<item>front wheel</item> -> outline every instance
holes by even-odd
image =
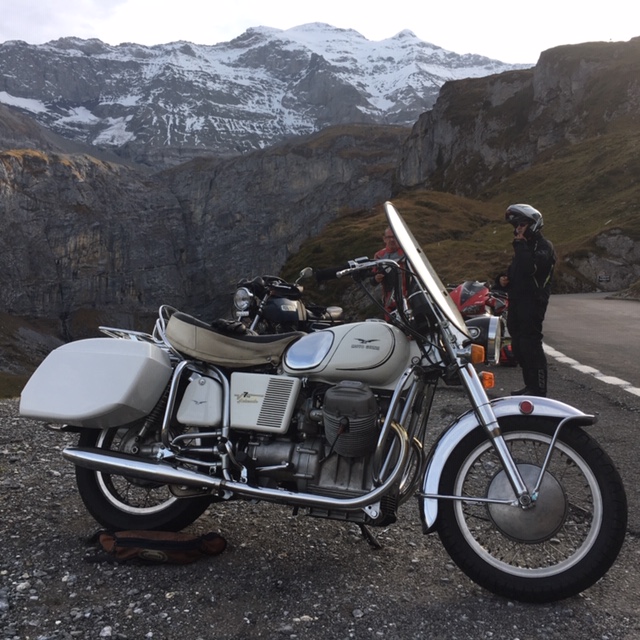
[[[474,581],[498,595],[529,602],[548,602],[570,597],[588,588],[604,575],[616,559],[625,537],[627,518],[627,501],[621,479],[611,460],[593,439],[580,428],[568,426],[561,430],[533,507],[525,510],[518,506],[460,500],[441,500],[438,532],[444,546],[457,565]],[[440,494],[495,499],[512,499],[515,495],[492,445],[482,430],[478,428],[460,442],[445,465],[440,486]],[[534,488],[557,425],[541,419],[514,417],[501,423],[505,440],[529,490]]]
[[[177,531],[186,527],[202,515],[210,503],[210,498],[179,498],[174,495],[166,484],[100,472],[81,467],[76,467],[76,481],[80,495],[87,509],[100,524],[110,530],[118,531],[127,530],[160,530]],[[87,430],[80,435],[79,447],[92,447],[128,453],[133,453],[133,447],[141,448],[137,437],[138,429],[122,427],[102,430]],[[149,441],[148,446],[154,445]]]

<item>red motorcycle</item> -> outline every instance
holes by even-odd
[[[504,291],[490,288],[488,284],[478,281],[466,281],[449,291],[450,297],[461,312],[467,326],[471,328],[475,327],[478,334],[478,340],[485,339],[485,333],[491,327],[492,323],[498,323],[500,327],[500,334],[507,337],[506,321],[508,310],[508,294]],[[500,349],[499,364],[505,366],[516,366],[517,364],[512,352],[511,343],[506,343]]]

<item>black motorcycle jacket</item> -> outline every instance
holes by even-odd
[[[556,258],[556,254],[552,244],[539,233],[526,241],[513,241],[514,256],[508,271],[509,281],[509,297],[513,300],[525,297],[531,297],[549,299],[551,284]]]

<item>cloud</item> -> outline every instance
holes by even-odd
[[[85,38],[97,37],[99,22],[108,19],[119,6],[126,4],[127,0],[47,0],[0,0],[0,14],[3,18],[0,22],[0,42],[16,39],[25,40],[32,44],[39,44],[65,36],[75,36]]]
[[[126,0],[0,0],[0,43],[15,38],[38,44],[66,36],[97,38],[113,46],[128,41],[150,46],[180,40],[209,45],[232,40],[254,25],[285,29],[311,22],[324,22],[336,27],[354,29],[372,41],[390,38],[403,29],[410,29],[422,40],[458,53],[476,53],[504,61],[535,63],[541,51],[557,45],[599,40],[626,40],[640,34],[640,3],[627,0],[609,0],[603,7],[587,8],[575,1],[537,0],[535,4],[500,0],[484,3],[473,0],[434,3],[394,0],[391,10],[380,10],[368,0],[323,0],[317,4],[295,0]]]

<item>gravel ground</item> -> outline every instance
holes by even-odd
[[[551,365],[551,389],[554,396],[589,411],[599,410],[602,419],[592,432],[619,465],[631,504],[628,536],[617,563],[601,581],[579,596],[550,605],[528,605],[496,597],[473,584],[451,563],[437,536],[422,536],[415,500],[402,507],[397,524],[375,531],[383,548],[376,550],[363,539],[357,526],[292,515],[290,510],[267,504],[237,503],[214,506],[190,529],[194,532],[218,531],[230,543],[224,554],[185,566],[133,566],[89,563],[85,556],[95,548],[86,541],[98,527],[85,510],[76,491],[73,468],[61,458],[60,451],[75,438],[54,434],[17,415],[17,400],[0,403],[0,640],[32,639],[157,638],[192,640],[219,638],[348,639],[359,638],[458,640],[496,639],[628,640],[640,638],[638,512],[637,432],[640,425],[640,399],[560,365]],[[437,397],[434,415],[444,419],[463,410],[465,401],[459,389],[443,388]],[[496,369],[499,396],[520,384],[517,370]]]

